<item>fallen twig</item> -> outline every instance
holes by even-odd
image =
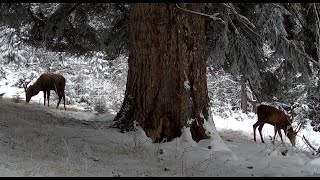
[[[313,155],[317,155],[320,154],[320,146],[319,148],[315,148],[305,137],[303,134],[303,139],[309,147],[315,151],[315,154]]]

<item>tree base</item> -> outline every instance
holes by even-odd
[[[206,134],[206,131],[204,127],[203,126],[203,122],[197,122],[197,120],[196,120],[192,122],[190,129],[192,137],[194,141],[198,142],[203,139],[207,139],[211,138]]]

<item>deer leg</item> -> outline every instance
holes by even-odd
[[[264,123],[262,123],[258,128],[260,136],[260,137],[263,144],[264,142],[262,134],[262,129],[264,125]]]
[[[256,141],[256,128],[262,124],[261,121],[257,121],[253,126],[254,137],[254,141]]]
[[[282,128],[278,127],[278,131],[282,144],[284,144],[282,136],[281,129]]]
[[[48,106],[49,108],[49,100],[50,94],[50,90],[47,91],[47,96]]]
[[[46,103],[46,91],[45,90],[43,91],[44,97],[44,107]]]
[[[66,111],[65,102],[65,95],[63,91],[62,94],[62,95],[64,103],[64,108]]]
[[[259,124],[258,120],[253,126],[254,140],[255,142],[256,140],[256,129]]]
[[[277,125],[274,125],[274,136],[272,142],[274,145],[276,135],[278,130]]]
[[[59,98],[57,105],[56,109],[57,108],[58,108],[59,105],[62,98],[62,94],[61,93],[57,93]]]

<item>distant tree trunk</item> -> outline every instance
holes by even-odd
[[[129,55],[128,64],[129,68],[128,72],[125,96],[122,106],[115,118],[115,125],[123,130],[132,130],[134,122],[137,122],[151,139],[156,143],[165,139],[169,141],[181,135],[181,129],[186,126],[190,127],[193,139],[198,142],[199,140],[210,137],[205,132],[203,125],[204,121],[208,119],[208,115],[209,101],[207,87],[205,56],[205,23],[203,17],[189,12],[185,12],[177,8],[175,4],[140,3],[142,4],[130,4]],[[193,4],[179,4],[180,7],[199,12],[204,12],[204,3]]]
[[[247,79],[249,86],[250,89],[252,93],[251,100],[249,97],[249,101],[252,105],[252,112],[257,113],[257,103],[261,103],[261,102],[258,97],[257,94],[256,94],[254,89],[252,85],[250,80],[248,79]]]
[[[247,113],[247,100],[246,85],[246,80],[245,76],[241,75],[241,108],[243,113]]]
[[[252,101],[252,112],[257,113],[257,102],[256,101]]]

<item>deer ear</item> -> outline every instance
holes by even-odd
[[[23,84],[24,91],[26,92],[27,88],[27,85],[25,84]]]

